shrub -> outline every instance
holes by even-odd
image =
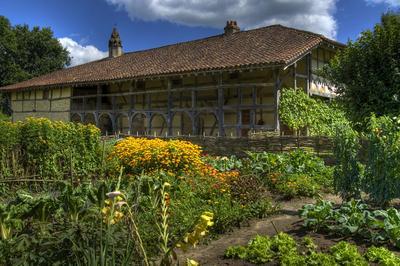
[[[259,179],[253,176],[249,175],[250,176],[242,175],[237,175],[239,176],[234,176],[230,178],[226,181],[229,188],[230,194],[234,200],[243,204],[255,203],[263,197],[265,192],[265,189]]]
[[[347,125],[341,125],[337,127],[334,139],[334,154],[336,161],[336,165],[334,169],[334,187],[336,192],[339,193],[344,200],[348,200],[352,198],[360,198],[363,184],[363,172],[364,166],[359,162],[358,155],[360,148],[360,140],[357,132]]]
[[[366,171],[366,176],[365,180],[366,184],[366,192],[369,193],[369,197],[375,202],[381,205],[385,205],[392,199],[400,197],[400,118],[391,118],[386,116],[378,117],[372,116],[369,123],[367,135],[368,142],[368,159]]]

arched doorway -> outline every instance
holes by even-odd
[[[118,114],[116,118],[116,130],[118,133],[122,133],[127,134],[129,130],[129,119],[127,115],[125,114]]]
[[[146,135],[147,127],[147,118],[145,114],[141,113],[138,113],[133,115],[131,125],[131,134],[134,135]]]
[[[105,114],[101,114],[99,118],[98,127],[101,131],[101,134],[104,135],[113,134],[113,126],[111,118],[109,114],[103,113]]]
[[[196,123],[197,135],[216,136],[218,135],[218,121],[216,116],[214,113],[208,112],[210,113],[200,113],[197,115],[195,123]]]
[[[75,114],[71,114],[71,116],[70,121],[76,123],[82,123],[82,121],[81,116],[77,113],[73,113]]]
[[[85,114],[83,123],[87,125],[89,124],[96,125],[96,122],[95,117],[93,113],[88,113],[86,114]]]
[[[160,114],[153,114],[150,121],[151,125],[151,129],[149,133],[149,135],[151,135],[164,136],[168,131],[168,127],[167,122],[164,116]]]
[[[185,112],[178,112],[174,114],[172,121],[172,133],[174,136],[179,135],[187,135],[192,134],[193,136],[192,127],[193,129],[192,121],[191,117]]]

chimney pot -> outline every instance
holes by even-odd
[[[229,22],[228,20],[224,29],[225,35],[230,35],[232,34],[240,31],[240,27],[237,25],[237,21],[230,20]]]

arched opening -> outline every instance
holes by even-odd
[[[117,132],[127,134],[129,130],[129,119],[127,115],[123,114],[119,114],[116,119],[116,128]]]
[[[76,123],[82,123],[81,116],[79,114],[75,113],[71,115],[70,121]]]
[[[216,136],[218,135],[218,121],[214,113],[199,113],[196,119],[196,125],[197,135]]]
[[[104,135],[111,134],[113,133],[113,129],[111,117],[107,114],[101,114],[99,118],[98,128],[101,130],[101,134]]]
[[[149,135],[154,135],[161,136],[165,135],[168,131],[168,126],[166,120],[164,116],[160,114],[153,114],[150,121],[151,125],[151,129],[149,133]]]
[[[147,120],[146,115],[142,113],[137,113],[139,114],[136,114],[132,117],[131,132],[132,135],[146,135],[147,125]]]
[[[85,114],[85,115],[83,123],[86,125],[90,124],[95,125],[96,125],[96,122],[94,114],[90,113],[89,113]]]
[[[179,135],[186,135],[193,134],[192,129],[192,120],[190,116],[185,112],[178,112],[173,116],[172,125],[172,133],[174,136]]]

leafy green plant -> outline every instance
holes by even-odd
[[[335,215],[332,202],[323,200],[317,200],[316,204],[308,204],[304,205],[300,211],[300,215],[304,220],[304,227],[314,228],[317,230],[330,227],[330,221]]]
[[[380,239],[389,239],[396,247],[400,248],[400,213],[397,209],[393,208],[389,208],[389,209],[385,211],[383,210],[378,210],[374,212],[375,217],[383,219],[383,221],[381,220],[375,222],[374,224],[379,228],[384,230],[385,234],[381,234],[379,235]]]
[[[299,196],[304,196],[311,197],[316,195],[323,190],[328,190],[332,185],[332,172],[331,168],[327,167],[322,159],[307,152],[299,149],[288,153],[277,154],[265,152],[259,153],[248,152],[248,158],[244,162],[243,172],[247,172],[258,177],[266,186],[284,196],[288,198]]]
[[[244,247],[240,246],[234,246],[227,249],[225,253],[225,257],[230,258],[237,258],[246,260],[250,262],[258,264],[270,262],[276,259],[280,259],[289,256],[294,256],[297,252],[297,247],[296,243],[293,238],[288,235],[284,233],[280,233],[275,236],[271,238],[267,236],[257,236],[250,240],[247,246]]]
[[[205,163],[210,164],[211,166],[219,171],[223,172],[241,169],[243,165],[241,160],[235,156],[228,156],[230,157],[224,156],[212,156],[206,155],[208,156],[203,156],[202,159]]]
[[[368,262],[377,263],[380,265],[398,265],[400,258],[385,248],[379,248],[371,247],[364,255],[360,253],[356,245],[343,241],[331,246],[327,252],[317,252],[318,247],[315,245],[310,237],[304,237],[298,246],[293,238],[285,233],[279,233],[273,237],[256,235],[246,246],[232,246],[227,248],[225,252],[225,257],[228,258],[244,260],[256,264],[262,264],[271,263],[274,265],[302,265],[313,266],[360,265],[369,265]]]
[[[346,235],[359,234],[365,237],[369,238],[369,229],[371,225],[375,223],[376,219],[368,209],[368,206],[359,200],[353,200],[343,203],[339,209],[335,211],[336,213],[335,218],[338,223],[330,228],[336,228],[342,235]]]
[[[337,244],[331,247],[330,250],[331,253],[336,262],[340,265],[360,265],[360,266],[364,265],[368,265],[367,261],[364,258],[359,252],[356,246],[347,242],[342,241]]]
[[[400,265],[400,258],[386,248],[384,247],[369,247],[365,255],[368,260],[368,261],[376,263],[383,266],[393,266]]]
[[[327,103],[309,96],[301,89],[284,89],[281,95],[279,113],[281,121],[298,134],[302,130],[308,129],[310,134],[320,136],[322,135],[327,136],[332,136],[334,133],[334,126],[338,124],[344,125],[345,124],[349,124],[344,112],[337,103]]]

